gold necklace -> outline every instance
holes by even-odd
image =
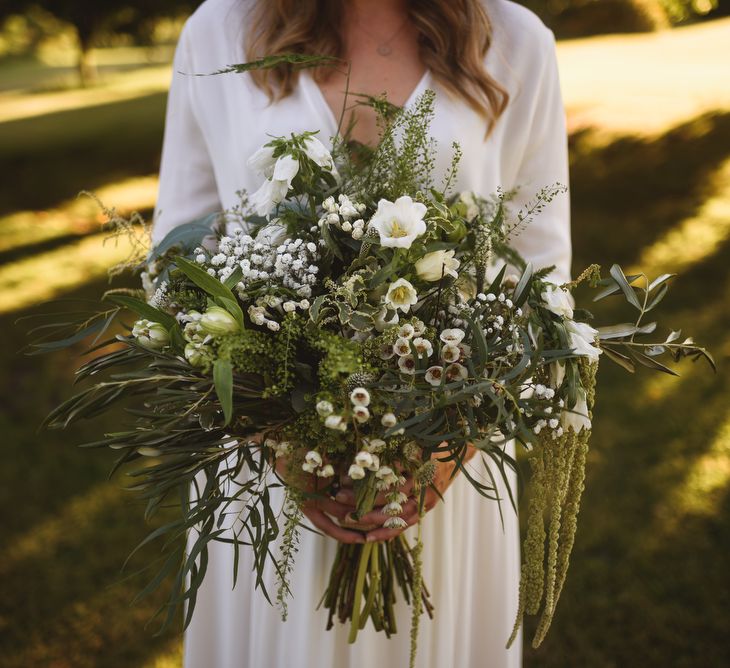
[[[406,18],[397,29],[387,40],[383,41],[379,37],[368,30],[358,21],[359,29],[371,38],[378,43],[376,51],[381,57],[389,57],[392,53],[392,48],[390,45],[393,40],[401,33],[408,23],[410,17],[406,17]]]

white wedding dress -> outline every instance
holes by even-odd
[[[336,133],[336,119],[311,77],[303,73],[292,95],[272,105],[247,75],[194,76],[245,61],[243,48],[248,0],[207,0],[186,23],[177,48],[168,106],[153,239],[160,240],[172,227],[237,203],[236,190],[257,190],[261,179],[247,168],[246,159],[272,136],[317,129],[323,142]],[[316,611],[336,549],[335,541],[304,530],[292,577],[288,622],[255,590],[250,554],[242,548],[237,587],[232,589],[233,551],[226,543],[211,543],[208,570],[184,644],[185,668],[400,668],[408,665],[410,611],[401,600],[398,607],[399,632],[389,640],[368,625],[353,646],[347,644],[347,626],[325,631],[325,611]],[[519,207],[541,187],[558,182],[568,185],[567,139],[553,35],[529,10],[505,0],[485,2],[495,33],[485,63],[489,71],[511,94],[510,104],[486,141],[483,120],[462,102],[448,97],[427,72],[412,94],[409,103],[428,87],[437,92],[432,132],[439,145],[436,173],[443,173],[451,161],[451,143],[457,140],[463,151],[456,189],[486,194],[522,186],[514,205]],[[508,501],[503,502],[504,527],[495,502],[481,498],[461,475],[423,522],[425,579],[435,606],[435,619],[422,618],[417,665],[421,668],[518,668],[521,664],[521,637],[509,651],[504,648],[516,613],[520,562],[517,518]],[[514,241],[517,248],[538,267],[555,264],[555,279],[569,280],[571,252],[568,196],[560,196]],[[277,589],[271,567],[267,577],[272,593]],[[475,464],[474,475],[486,474]]]

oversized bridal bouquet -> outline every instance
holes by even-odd
[[[416,538],[340,545],[322,601],[330,621],[349,622],[351,642],[368,621],[388,635],[397,632],[393,601],[402,596],[412,605],[412,651],[421,612],[435,607],[421,576],[421,541],[439,538],[420,534],[425,492],[433,482],[437,461],[449,460],[489,504],[506,500],[496,491],[505,483],[510,503],[516,504],[509,473],[519,467],[505,447],[513,439],[522,446],[532,471],[516,633],[524,613],[542,613],[534,643],[544,638],[566,575],[583,485],[598,362],[602,355],[632,372],[636,364],[674,374],[658,358],[712,357],[678,332],[648,342],[657,324],[643,319],[662,300],[672,276],[626,276],[616,264],[604,279],[595,264],[565,286],[549,281],[551,267],[533,267],[517,255],[509,241],[564,189],[559,185],[546,187],[520,212],[511,211],[509,192],[486,198],[451,192],[459,161],[459,147],[443,183],[433,183],[433,146],[428,134],[434,96],[427,91],[409,111],[383,106],[383,137],[375,150],[353,152],[339,139],[330,153],[312,132],[273,139],[250,158],[249,166],[261,174],[262,186],[224,214],[176,228],[142,259],[144,290],[109,290],[103,298],[110,306],[85,318],[60,337],[35,342],[36,350],[54,350],[95,334],[94,357],[77,371],[78,380],[92,382],[48,416],[47,424],[60,428],[123,404],[134,418],[128,429],[107,435],[93,445],[120,451],[118,465],[136,464],[134,489],[148,501],[147,517],[174,501],[178,516],[145,539],[167,538],[168,555],[151,586],[174,577],[168,622],[186,600],[188,624],[205,571],[208,542],[218,539],[254,552],[258,584],[268,598],[263,575],[268,560],[274,560],[280,581],[278,599],[286,612],[287,582],[296,553],[302,505],[314,496],[333,496],[342,485],[352,485],[356,501],[355,520],[372,510],[380,498],[390,529],[418,523]],[[633,323],[596,327],[587,311],[575,308],[571,291],[583,280],[600,289],[595,298],[622,295],[637,312]],[[272,488],[285,487],[284,508],[274,505]],[[402,487],[408,482],[417,503],[410,510]],[[114,322],[127,330],[102,341]],[[473,476],[473,465],[482,459],[485,476]],[[478,455],[465,467],[468,451]]]

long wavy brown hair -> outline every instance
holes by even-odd
[[[441,87],[460,98],[486,119],[488,134],[510,99],[507,91],[485,70],[484,59],[492,40],[492,25],[480,0],[409,0],[408,9],[410,17],[419,32],[420,57]],[[246,43],[246,55],[249,60],[290,53],[344,57],[344,44],[341,32],[335,27],[342,25],[344,0],[257,0],[252,9]],[[273,100],[285,97],[293,91],[299,73],[290,65],[283,65],[272,69],[251,71],[255,82]],[[328,77],[329,68],[319,67],[314,72],[314,79],[320,82]]]

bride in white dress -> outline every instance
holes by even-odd
[[[245,165],[249,156],[272,136],[317,129],[323,142],[336,135],[345,81],[339,73],[319,82],[308,71],[291,80],[285,95],[272,100],[251,75],[195,76],[248,60],[246,44],[252,25],[252,12],[263,10],[271,23],[262,43],[276,50],[284,36],[320,34],[351,63],[350,90],[372,94],[387,92],[390,102],[409,105],[427,88],[435,91],[435,116],[430,130],[438,143],[435,175],[443,174],[451,161],[451,142],[458,142],[463,152],[455,191],[472,191],[486,196],[498,190],[522,187],[512,206],[518,208],[541,187],[558,182],[568,186],[567,140],[553,34],[527,9],[506,0],[291,0],[206,0],[186,23],[177,48],[169,97],[153,238],[158,242],[172,227],[237,204],[236,190],[257,190],[260,178]],[[255,587],[251,556],[242,548],[237,587],[233,590],[233,550],[227,543],[210,543],[208,569],[184,643],[185,668],[398,668],[408,665],[410,611],[402,600],[396,608],[401,630],[389,640],[368,625],[354,645],[348,645],[346,625],[325,632],[326,610],[316,611],[337,546],[333,538],[303,530],[295,567],[290,579],[292,594],[286,623]],[[418,668],[518,668],[521,664],[521,637],[508,649],[504,649],[516,614],[520,559],[518,521],[508,502],[503,503],[504,525],[495,502],[481,498],[463,476],[457,476],[423,521],[425,579],[436,609],[433,621],[423,618],[419,637]],[[571,253],[568,197],[556,199],[513,243],[537,267],[555,265],[554,281],[569,281]],[[353,138],[372,145],[377,137],[372,116],[360,111]],[[328,534],[342,531],[330,517],[311,507],[306,515]],[[485,476],[479,456],[469,462],[474,475]],[[277,590],[272,568],[266,573],[270,591]],[[462,92],[474,90],[477,104],[470,104]],[[309,53],[327,48],[320,40]],[[342,12],[339,26],[332,22]]]

